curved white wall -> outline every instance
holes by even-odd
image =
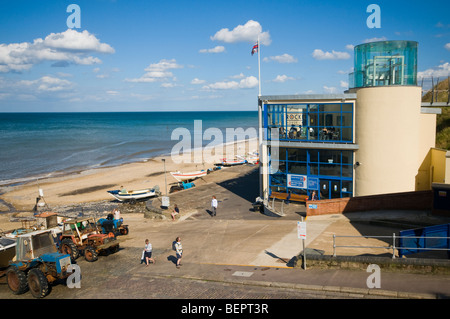
[[[418,146],[420,139],[421,123],[420,119],[421,111],[421,88],[414,86],[386,86],[384,87],[375,87],[361,88],[357,90],[357,95],[355,117],[355,130],[356,142],[359,146],[359,150],[355,154],[355,161],[361,164],[355,168],[355,195],[360,196],[387,193],[415,191],[415,178],[418,168]]]

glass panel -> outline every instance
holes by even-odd
[[[277,173],[275,174],[270,175],[270,185],[273,186],[281,186],[285,187],[287,181],[286,176],[285,174]]]
[[[351,178],[353,175],[353,165],[342,165],[342,175],[343,177],[347,177]]]
[[[341,167],[340,165],[332,164],[320,164],[320,175],[339,177],[340,177],[341,173]]]
[[[340,163],[341,161],[341,151],[323,150],[321,150],[320,153],[320,162],[323,163]]]
[[[353,112],[353,104],[351,103],[343,103],[342,106],[342,111],[345,112]]]
[[[340,118],[343,120],[336,125],[339,125],[351,127],[352,125],[352,113],[342,113],[342,117]]]
[[[313,175],[319,175],[319,168],[318,164],[311,164],[309,165],[310,171],[310,173],[308,174]]]
[[[317,150],[309,150],[309,157],[310,157],[309,161],[312,162],[318,162],[319,160],[319,151]]]
[[[345,164],[349,164],[353,165],[353,152],[351,151],[342,151],[342,163]]]
[[[303,149],[288,149],[288,157],[289,161],[299,161],[306,162],[307,160],[307,150]]]
[[[305,163],[289,162],[288,165],[288,173],[293,174],[306,175],[307,173],[307,164]]]
[[[346,197],[344,193],[350,193],[350,197],[353,190],[352,188],[353,186],[353,185],[352,181],[342,181],[342,190],[343,196]]]
[[[342,134],[341,139],[345,141],[352,141],[352,131],[353,131],[351,127],[343,127],[342,130]]]

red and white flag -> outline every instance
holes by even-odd
[[[258,51],[258,42],[256,42],[252,49],[251,53],[252,55],[256,52]]]

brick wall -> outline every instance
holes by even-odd
[[[333,214],[379,210],[432,210],[433,195],[433,191],[415,191],[413,192],[396,193],[346,198],[341,198],[316,201],[308,201],[306,204],[306,212],[308,216],[328,214]]]

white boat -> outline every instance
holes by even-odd
[[[134,201],[147,198],[153,197],[158,195],[159,193],[159,188],[154,187],[156,188],[152,188],[137,190],[128,190],[130,191],[122,190],[113,190],[107,191],[107,192],[120,201]]]
[[[13,260],[14,257],[16,253],[15,246],[16,248],[16,240],[11,238],[1,237],[0,238],[0,269],[4,268],[9,266],[9,261]]]
[[[259,162],[259,157],[258,153],[255,152],[251,153],[249,151],[248,156],[238,156],[236,157],[242,160],[246,160],[248,162],[246,163],[254,164],[258,164]]]
[[[205,170],[201,170],[199,171],[190,172],[186,173],[183,173],[179,171],[175,172],[170,172],[173,177],[178,181],[180,182],[192,180],[208,175],[206,174],[209,173]]]
[[[247,160],[245,159],[227,159],[225,158],[221,161],[223,162],[219,165],[228,166],[241,165],[247,163]]]

